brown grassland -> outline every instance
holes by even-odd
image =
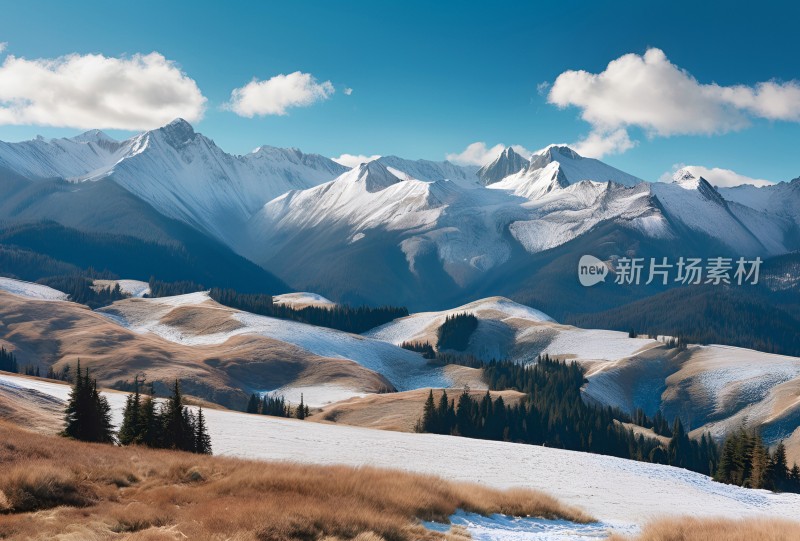
[[[475,485],[448,482],[438,478],[380,469],[259,462],[147,449],[83,443],[30,432],[0,420],[0,538],[80,540],[120,539],[151,540],[317,540],[400,541],[404,540],[465,539],[458,531],[443,534],[423,529],[418,519],[444,521],[458,509],[484,514],[499,513],[590,522],[593,518],[544,494],[526,490],[499,491]]]
[[[737,520],[708,518],[702,519],[696,518],[678,517],[658,520],[645,526],[640,534],[632,538],[628,538],[621,536],[613,536],[607,541],[794,541],[800,539],[800,523],[778,519],[756,518]]]

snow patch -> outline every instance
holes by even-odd
[[[0,277],[0,290],[19,296],[35,300],[48,301],[68,301],[68,295],[62,292],[44,285],[4,277]]]

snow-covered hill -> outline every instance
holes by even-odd
[[[112,306],[98,310],[114,322],[140,334],[154,334],[168,341],[186,346],[200,347],[224,344],[233,337],[250,335],[263,336],[282,343],[289,344],[318,357],[347,359],[383,376],[398,390],[404,390],[428,387],[448,387],[452,383],[441,368],[432,367],[418,354],[378,340],[374,340],[331,329],[234,310],[211,301],[206,291],[179,296],[147,299],[132,299],[116,302]],[[340,386],[336,390],[340,399],[361,394],[361,390],[356,388],[348,392]],[[318,387],[316,393],[308,395],[311,405],[321,404],[320,395],[330,396]],[[213,314],[215,322],[214,326],[202,325],[206,314]]]
[[[62,292],[44,285],[22,281],[4,277],[0,277],[0,290],[22,297],[35,300],[56,301],[64,301],[68,300],[68,295]]]
[[[450,480],[476,482],[499,488],[522,487],[542,490],[564,501],[581,507],[602,521],[584,532],[595,538],[605,530],[629,533],[649,520],[666,515],[742,518],[755,516],[797,518],[800,496],[747,489],[717,483],[705,476],[682,469],[603,456],[528,445],[458,438],[428,434],[401,433],[283,419],[210,409],[204,410],[215,454],[265,460],[285,460],[302,463],[386,467],[442,476]],[[68,395],[69,386],[0,374],[0,385],[33,390],[65,401]],[[126,395],[122,393],[105,393],[111,404],[114,424],[119,425]],[[472,523],[475,534],[491,527],[497,536],[489,539],[508,539],[502,535],[503,520]],[[506,528],[523,528],[524,524],[507,523]]]

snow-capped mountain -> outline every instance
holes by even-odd
[[[794,240],[794,235],[792,223],[782,216],[768,213],[733,201],[728,201],[702,177],[698,177],[685,170],[676,172],[671,183],[651,183],[650,189],[673,222],[694,232],[716,239],[725,245],[736,250],[743,255],[758,255],[762,254],[775,255],[791,251]]]
[[[514,151],[511,147],[507,147],[494,161],[482,167],[477,174],[484,185],[488,185],[492,184],[521,171],[529,166],[529,161]]]
[[[498,282],[515,283],[550,251],[581,241],[589,251],[593,237],[612,235],[614,250],[609,256],[640,250],[644,241],[655,250],[693,249],[700,255],[778,255],[800,248],[800,180],[762,188],[744,187],[718,190],[683,170],[670,183],[648,183],[600,161],[583,157],[566,145],[550,145],[526,159],[510,148],[483,168],[389,156],[349,169],[325,157],[265,145],[242,157],[226,153],[182,120],[119,142],[96,130],[69,139],[37,140],[20,143],[0,143],[0,178],[5,170],[27,180],[24,189],[7,178],[0,187],[10,203],[0,204],[1,219],[50,220],[79,229],[124,231],[144,211],[156,232],[141,235],[148,240],[164,241],[166,226],[157,224],[153,214],[181,222],[217,239],[300,290],[317,290],[336,300],[409,304],[428,295],[454,302],[467,300],[475,286],[487,297]],[[107,203],[102,196],[115,190],[94,190],[79,197],[82,187],[106,184],[128,195]],[[78,185],[73,193],[62,184],[37,191],[30,184],[61,177]],[[125,227],[114,226],[114,216],[124,216]],[[92,204],[103,217],[92,221]],[[80,209],[67,208],[80,199]]]
[[[761,212],[786,218],[792,221],[800,227],[800,177],[788,182],[783,182],[768,186],[758,187],[751,185],[744,185],[728,188],[718,188],[719,193],[727,200],[756,210]]]
[[[96,129],[71,139],[37,140],[20,143],[0,143],[0,165],[27,178],[61,177],[74,182],[94,181],[109,178],[151,205],[163,215],[180,220],[224,241],[231,235],[236,235],[244,222],[265,203],[291,189],[308,188],[329,180],[345,172],[347,168],[322,156],[304,154],[298,150],[263,146],[244,156],[236,156],[225,153],[210,139],[194,131],[191,125],[180,118],[161,128],[147,132],[122,142],[117,142]]]

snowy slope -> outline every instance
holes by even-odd
[[[585,329],[559,324],[541,311],[522,305],[501,297],[494,297],[473,302],[450,310],[435,312],[416,313],[368,331],[365,336],[397,344],[405,342],[427,342],[435,346],[437,339],[437,330],[449,315],[467,313],[477,316],[479,323],[465,352],[487,361],[493,359],[505,359],[520,362],[531,362],[541,353],[585,362],[606,361],[615,361],[629,357],[639,352],[660,345],[657,341],[650,339],[630,339],[626,333],[614,331]]]
[[[451,381],[441,369],[433,368],[419,355],[382,341],[370,339],[331,329],[238,311],[219,305],[211,300],[205,291],[179,296],[137,300],[135,304],[121,301],[99,311],[117,323],[138,333],[152,333],[172,342],[190,346],[200,346],[222,344],[234,336],[245,335],[260,335],[293,345],[317,356],[352,360],[366,368],[383,375],[399,390],[406,390],[427,387],[450,387]],[[189,328],[181,327],[165,322],[165,318],[174,309],[189,306],[204,310],[222,312],[237,322],[230,330],[210,333],[198,333]]]
[[[689,229],[719,240],[743,255],[775,255],[789,251],[782,241],[788,225],[784,220],[758,213],[749,207],[737,206],[733,210],[717,190],[704,179],[682,170],[678,172],[671,183],[653,183],[650,187],[653,194],[661,204],[671,219]]]
[[[118,280],[98,280],[94,280],[94,286],[102,288],[113,287],[118,284],[122,293],[132,297],[138,297],[140,298],[150,294],[150,288],[149,283],[137,280],[124,279]]]
[[[304,292],[297,292],[278,295],[273,297],[273,302],[276,304],[285,304],[298,309],[309,306],[328,307],[336,306],[334,302],[316,293]]]
[[[408,178],[431,182],[448,180],[464,187],[478,187],[480,183],[476,173],[477,167],[471,166],[459,166],[447,161],[439,162],[427,160],[410,160],[394,156],[384,156],[376,160],[389,169],[397,176],[403,179]]]
[[[534,253],[556,247],[587,233],[602,223],[613,222],[624,228],[635,230],[655,239],[675,239],[676,234],[660,209],[653,205],[648,183],[644,183],[629,188],[617,184],[582,181],[562,188],[556,185],[545,190],[537,190],[539,197],[523,204],[529,215],[510,224],[509,229],[514,238],[529,252]],[[498,189],[509,186],[506,180],[491,187]],[[541,180],[534,180],[533,189],[542,187]]]
[[[769,186],[757,187],[750,185],[744,185],[728,188],[718,188],[719,193],[728,201],[737,203],[764,213],[785,217],[800,226],[800,177],[790,182],[783,182]]]
[[[557,163],[567,182],[571,184],[585,180],[590,180],[598,182],[612,182],[627,186],[633,186],[644,181],[638,178],[595,159],[582,157],[572,149],[564,145],[550,145],[534,154],[530,159],[529,171],[534,171],[553,163]]]
[[[205,411],[215,454],[267,460],[285,460],[304,463],[386,467],[442,476],[450,480],[476,482],[499,488],[524,487],[543,490],[568,503],[582,507],[615,530],[628,532],[635,525],[663,515],[717,516],[735,518],[754,516],[776,516],[796,519],[800,495],[777,494],[716,483],[703,475],[667,466],[642,463],[609,457],[529,445],[465,439],[439,435],[402,433],[306,422],[209,409]],[[34,389],[65,401],[69,386],[0,374],[0,384]],[[125,394],[105,393],[112,404],[114,423],[120,423]],[[484,525],[494,527],[503,522],[496,517],[494,525]]]
[[[31,299],[50,301],[65,301],[69,299],[67,294],[44,285],[37,284],[4,277],[0,277],[0,290],[19,296]]]
[[[36,179],[61,177],[68,179],[80,178],[85,175],[104,171],[130,152],[131,142],[117,142],[99,130],[93,130],[72,138],[52,139],[48,140],[41,137],[33,140],[17,143],[0,142],[0,167],[13,171],[24,177]]]

